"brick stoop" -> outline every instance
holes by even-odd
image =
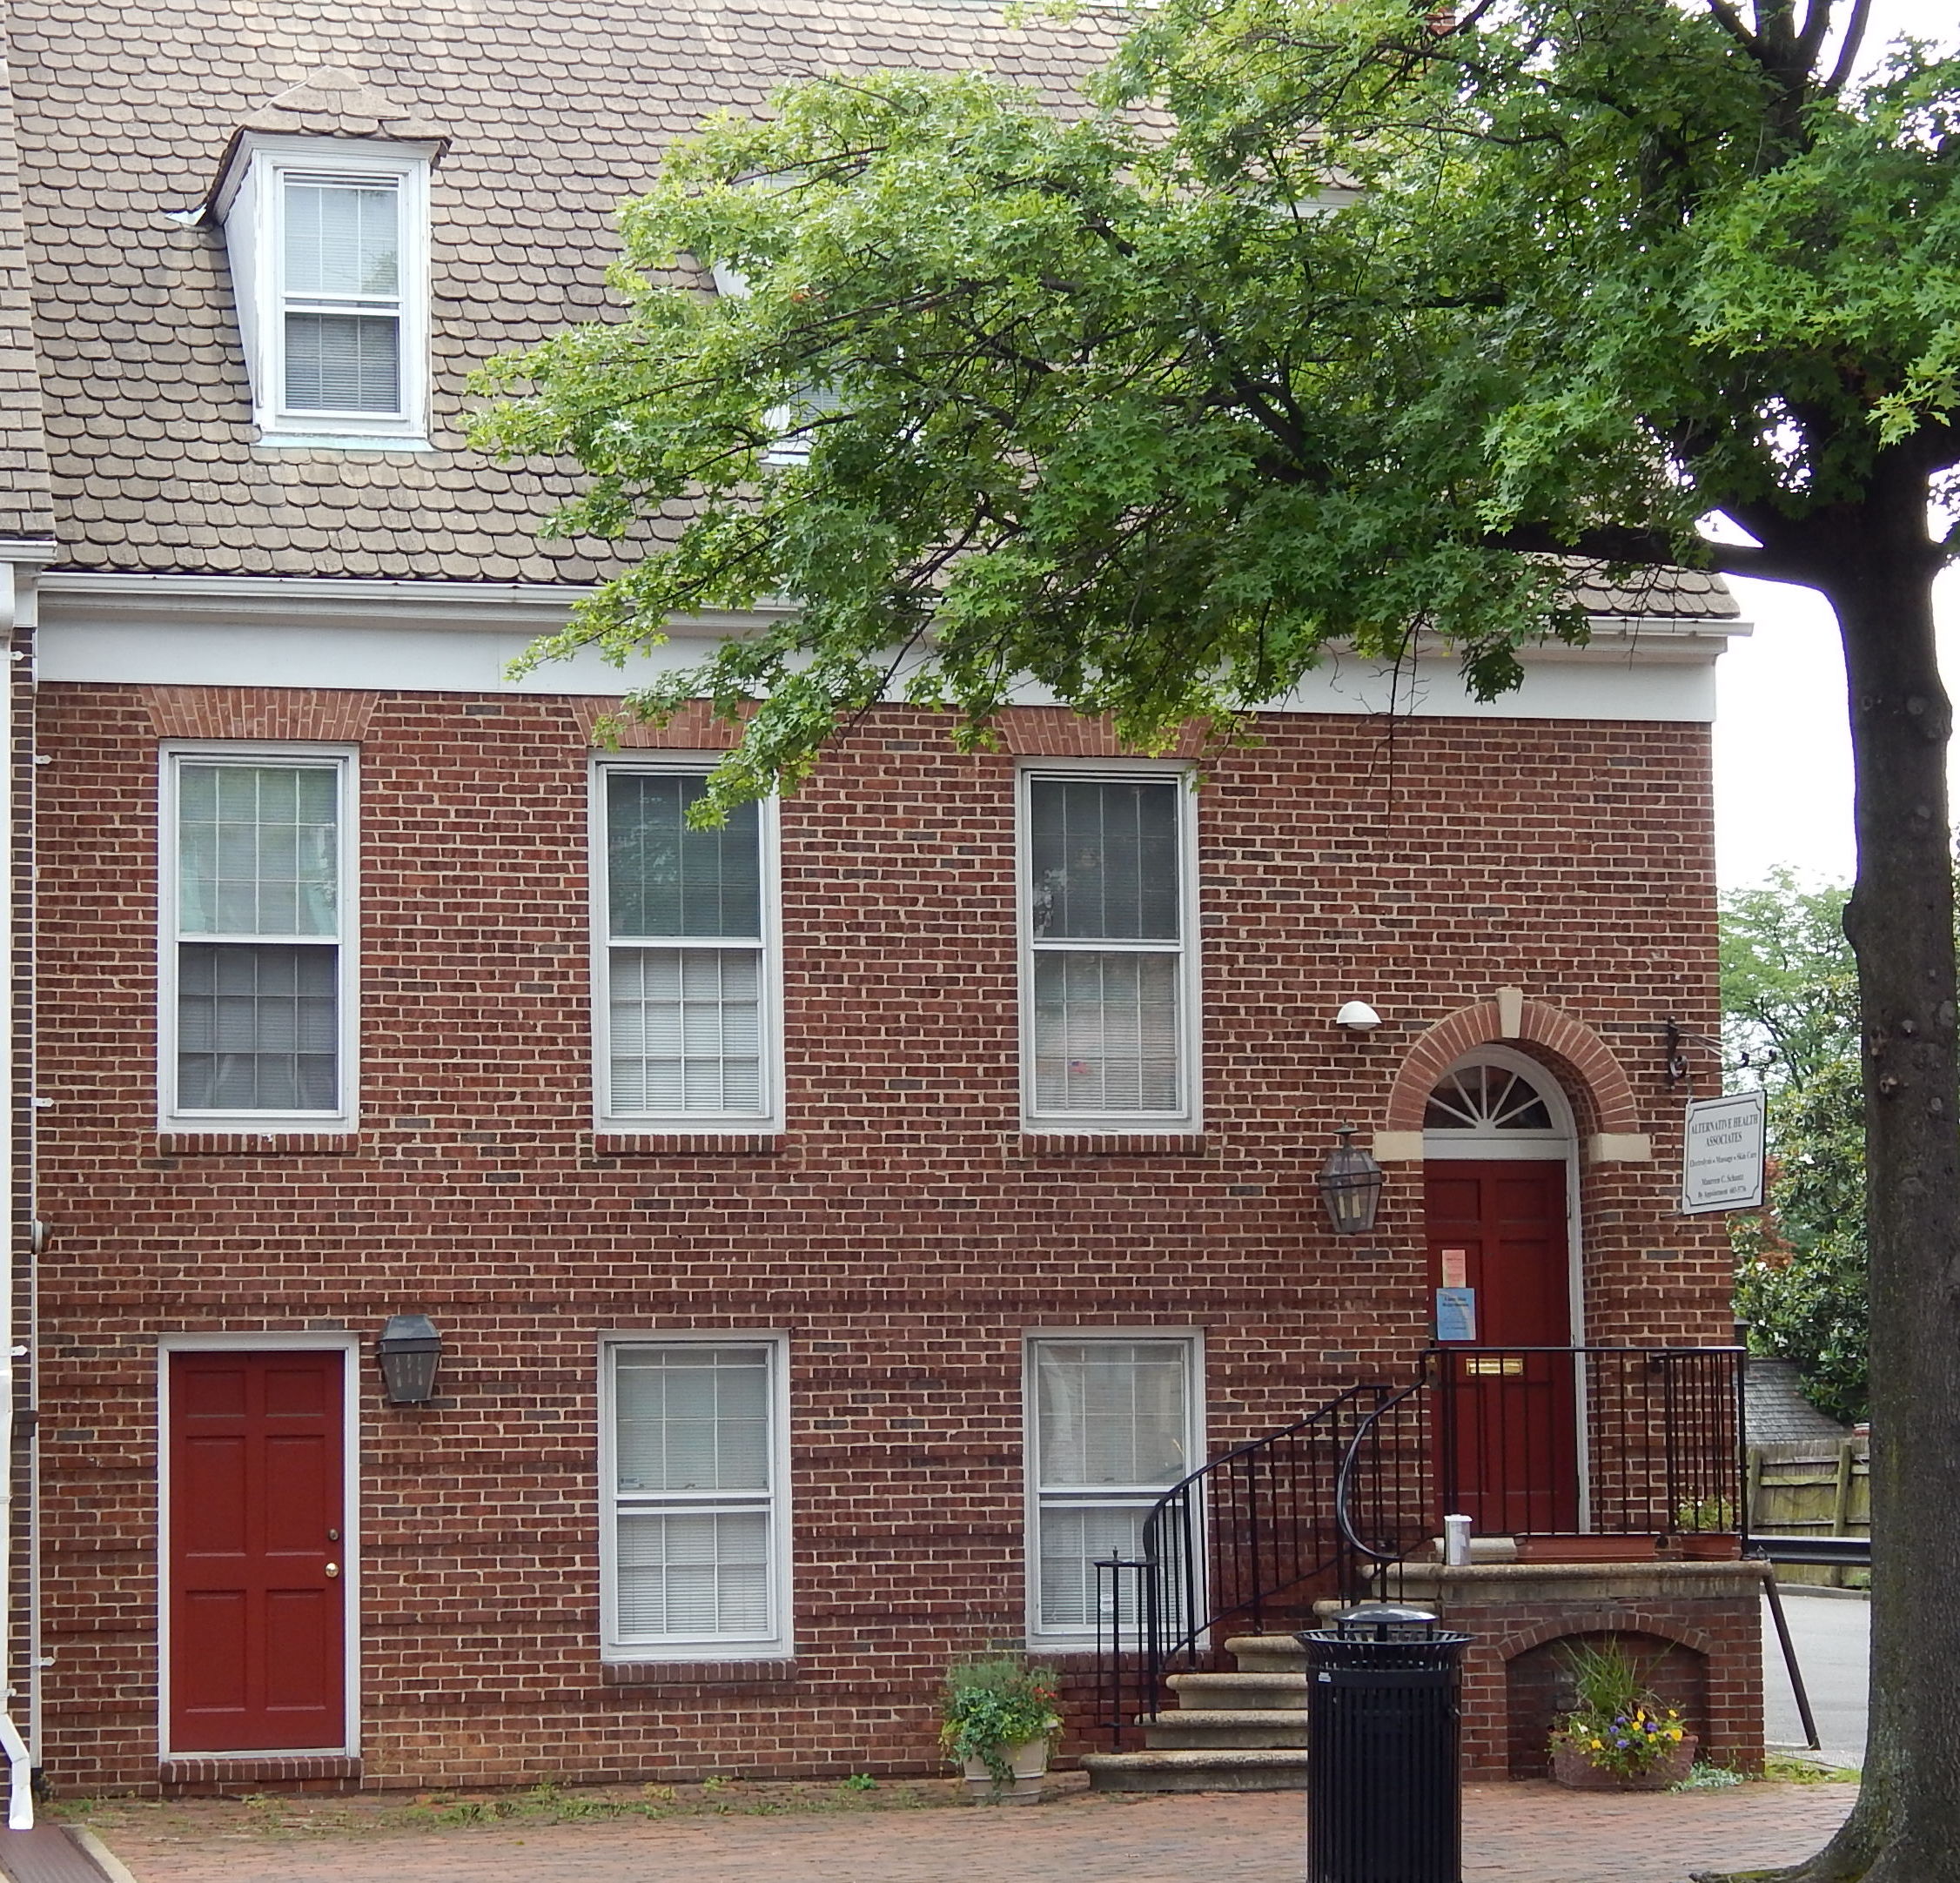
[[[1306,1785],[1306,1684],[1304,1651],[1292,1636],[1233,1637],[1225,1644],[1239,1671],[1172,1675],[1166,1682],[1177,1697],[1178,1705],[1142,1722],[1145,1748],[1138,1752],[1085,1754],[1081,1761],[1093,1789],[1107,1791],[1179,1792],[1299,1790]]]

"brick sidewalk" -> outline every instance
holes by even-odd
[[[188,1845],[118,1829],[108,1840],[140,1883],[1299,1883],[1303,1868],[1303,1801],[1297,1793],[1167,1797],[1083,1794],[1037,1807],[867,1812],[842,1816],[735,1817],[458,1829],[432,1833],[280,1843],[232,1832]],[[1535,1783],[1472,1786],[1467,1797],[1465,1883],[1683,1883],[1690,1869],[1788,1863],[1818,1847],[1849,1811],[1856,1788],[1757,1784],[1712,1793],[1640,1796],[1580,1794]]]

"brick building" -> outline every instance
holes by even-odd
[[[1022,1641],[1078,1672],[1095,1628],[1095,1559],[1135,1549],[1140,1514],[1183,1471],[1360,1382],[1413,1377],[1450,1252],[1467,1250],[1487,1342],[1694,1346],[1728,1337],[1728,1259],[1721,1230],[1675,1214],[1680,1103],[1666,1081],[1665,1022],[1711,1033],[1717,1017],[1708,723],[1731,601],[1686,575],[1642,603],[1597,593],[1593,644],[1530,653],[1523,691],[1490,708],[1467,698],[1441,654],[1390,716],[1385,676],[1336,663],[1233,754],[1138,761],[1057,709],[1015,709],[997,754],[959,756],[929,717],[893,707],[855,730],[797,796],[701,836],[680,817],[722,733],[701,716],[606,750],[593,737],[619,676],[580,660],[511,681],[505,664],[610,566],[604,552],[534,536],[562,477],[492,466],[461,446],[462,376],[480,359],[599,310],[611,211],[708,104],[757,108],[772,85],[816,68],[994,62],[1058,89],[1095,58],[1086,28],[999,29],[967,5],[359,7],[288,17],[25,3],[12,13],[12,173],[0,177],[0,409],[15,627],[18,928],[31,936],[33,1061],[19,1096],[18,1393],[13,1701],[58,1786],[444,1783],[928,1769],[937,1679],[956,1654]],[[1346,1123],[1388,1172],[1373,1230],[1335,1236],[1314,1179]],[[426,1317],[442,1344],[434,1397],[389,1403],[375,1341],[395,1316]]]

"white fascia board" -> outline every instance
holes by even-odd
[[[536,637],[558,632],[590,588],[580,586],[104,573],[61,570],[40,577],[41,678],[50,681],[307,687],[614,697],[639,681],[703,660],[720,640],[759,633],[795,611],[790,603],[773,600],[747,611],[708,611],[671,622],[668,642],[619,667],[590,648],[512,681],[505,670]],[[1453,718],[1709,722],[1715,715],[1714,665],[1729,640],[1749,631],[1735,618],[1655,618],[1601,621],[1586,646],[1551,643],[1519,651],[1527,675],[1520,688],[1487,704],[1467,694],[1448,648],[1425,641],[1400,670],[1335,650],[1272,711]],[[1055,704],[1041,688],[1019,689],[1020,704]]]

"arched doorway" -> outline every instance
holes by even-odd
[[[1430,1094],[1424,1117],[1425,1214],[1431,1286],[1438,1290],[1440,1344],[1451,1351],[1439,1368],[1437,1455],[1445,1504],[1470,1516],[1478,1532],[1514,1534],[1575,1531],[1581,1521],[1578,1359],[1568,1353],[1580,1329],[1574,1220],[1576,1133],[1566,1096],[1547,1069],[1514,1049],[1487,1045],[1464,1056],[1445,1072]]]

